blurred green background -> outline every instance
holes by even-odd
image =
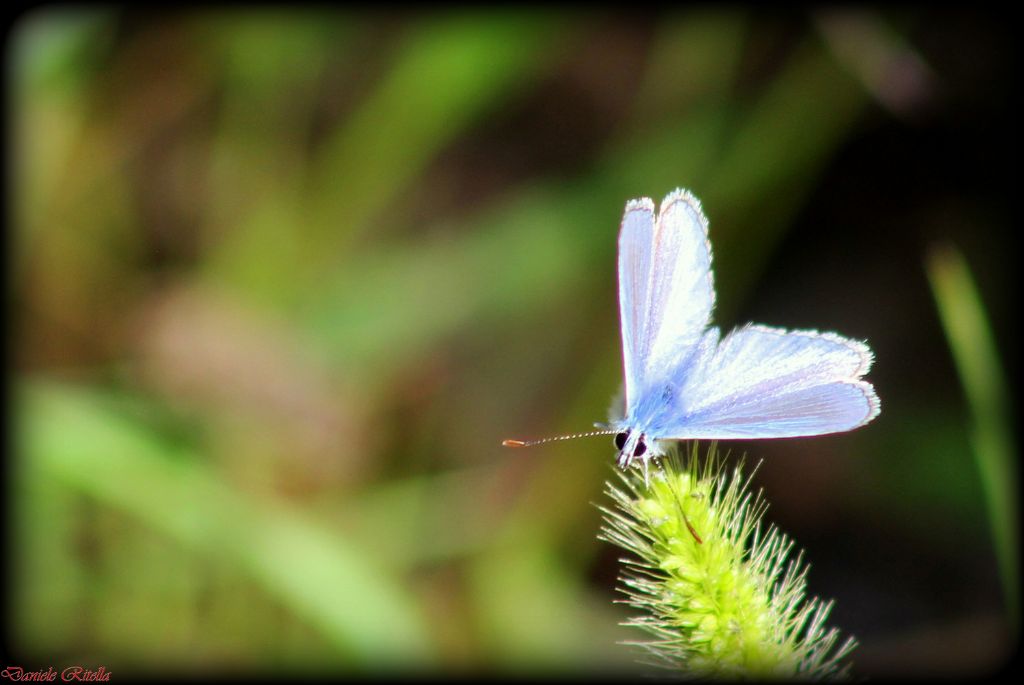
[[[857,676],[981,674],[1004,663],[1016,637],[1015,455],[1005,377],[1017,372],[1010,188],[1018,134],[1009,114],[1014,54],[1007,19],[959,9],[763,11],[705,8],[658,12],[218,10],[146,13],[52,6],[19,16],[8,34],[10,455],[7,471],[7,661],[27,666],[103,666],[112,673],[415,672],[606,673],[636,669],[615,588],[618,551],[595,540],[614,450],[604,437],[505,451],[499,441],[577,432],[604,418],[621,379],[615,274],[617,224],[626,200],[688,186],[705,203],[715,252],[718,325],[761,324],[832,330],[871,342],[882,415],[861,431],[812,439],[721,444],[755,464],[775,522],[806,550],[811,593],[837,600],[831,623],[860,640],[853,669]]]

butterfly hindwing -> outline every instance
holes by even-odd
[[[879,413],[879,401],[871,385],[861,379],[871,366],[873,359],[869,348],[863,343],[834,334],[811,331],[790,331],[749,324],[732,332],[719,342],[716,349],[688,367],[678,369],[675,384],[679,391],[679,402],[660,422],[665,437],[723,439],[774,438],[817,435],[848,430],[867,423]]]

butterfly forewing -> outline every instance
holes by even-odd
[[[643,371],[643,362],[647,354],[648,341],[645,336],[646,314],[652,255],[652,248],[656,220],[653,202],[646,197],[627,203],[620,230],[618,259],[619,297],[626,398],[627,405],[636,398]]]
[[[634,406],[637,396],[663,377],[664,369],[683,365],[694,350],[709,322],[714,300],[710,245],[707,236],[707,223],[698,201],[686,190],[676,190],[663,200],[658,217],[654,216],[653,203],[647,198],[627,203],[619,239],[619,281],[626,388],[627,415]]]

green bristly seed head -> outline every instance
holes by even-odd
[[[605,523],[600,537],[634,554],[625,560],[620,589],[627,597],[626,603],[642,612],[625,624],[643,629],[652,639],[636,643],[658,664],[690,676],[735,679],[835,679],[847,676],[849,666],[841,663],[856,644],[850,637],[838,647],[839,632],[824,625],[832,604],[805,598],[807,568],[799,556],[788,561],[793,544],[773,527],[763,529],[761,521],[767,506],[760,494],[753,496],[739,464],[726,475],[712,443],[702,463],[695,443],[684,458],[675,453],[662,459],[661,468],[651,468],[647,483],[640,468],[618,473],[622,485],[606,484],[615,508],[602,508]]]

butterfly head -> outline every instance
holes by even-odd
[[[647,437],[639,431],[635,431],[628,428],[616,433],[614,440],[615,446],[620,451],[616,461],[621,468],[628,468],[634,458],[648,459],[651,455],[651,444]]]

